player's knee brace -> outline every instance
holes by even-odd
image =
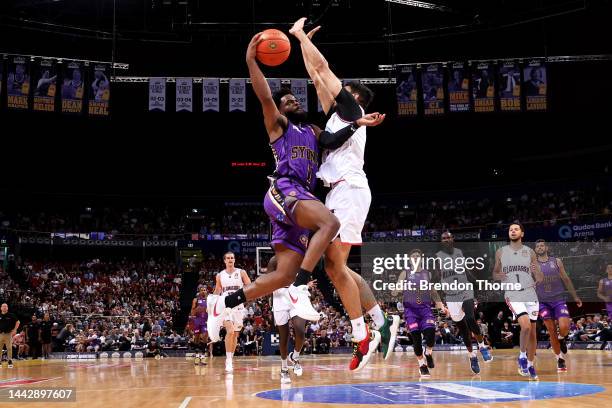
[[[335,110],[342,120],[349,122],[353,122],[362,117],[362,113],[361,109],[359,105],[352,94],[345,89],[343,87],[335,99],[336,103]]]
[[[416,356],[422,356],[423,354],[422,339],[422,335],[420,331],[410,332],[413,342],[413,346],[414,352]]]
[[[435,342],[435,329],[433,328],[428,328],[423,331],[423,336],[424,336],[427,347],[431,348],[434,346]]]

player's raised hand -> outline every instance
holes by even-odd
[[[251,60],[255,60],[257,51],[257,46],[262,39],[261,38],[263,33],[259,32],[253,36],[249,44],[248,45],[246,53],[246,60],[249,61]]]
[[[376,126],[380,124],[384,121],[386,115],[385,114],[381,114],[377,112],[372,112],[374,113],[369,113],[358,119],[354,122],[359,126]]]
[[[311,289],[316,288],[317,286],[317,280],[315,279],[316,280],[312,280],[307,283],[308,288]]]
[[[577,296],[574,300],[576,304],[577,307],[581,308],[582,306],[582,302],[580,298],[578,297]]]

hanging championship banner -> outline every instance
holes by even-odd
[[[176,78],[176,112],[184,111],[193,112],[193,83],[192,78]]]
[[[273,94],[279,90],[280,90],[281,86],[281,80],[279,79],[267,79],[268,84],[270,88],[272,94]]]
[[[166,108],[166,78],[149,78],[149,111],[159,110],[160,111],[165,112]]]
[[[246,112],[246,79],[229,79],[229,111],[241,111]]]
[[[93,80],[90,85],[89,90],[88,113],[92,116],[109,116],[110,88],[110,64],[94,64],[92,71]]]
[[[417,85],[416,68],[412,67],[401,67],[397,73],[396,90],[398,109],[398,116],[415,116],[418,114],[417,105]]]
[[[29,60],[24,57],[13,56],[9,58],[7,73],[7,104],[8,108],[17,109],[29,109],[30,78],[30,67]]]
[[[547,107],[547,72],[546,67],[541,60],[532,60],[523,69],[525,83],[524,88],[526,100],[526,111],[546,111]]]
[[[438,64],[433,64],[424,67],[422,74],[422,90],[424,106],[424,114],[428,116],[435,115],[440,115],[445,113],[444,106],[444,87],[443,85],[444,73],[442,65]]]
[[[521,71],[517,62],[502,62],[499,67],[499,73],[498,80],[500,103],[500,107],[501,111],[521,111]]]
[[[448,83],[449,105],[450,112],[466,112],[471,111],[469,91],[469,76],[467,67],[464,63],[458,62],[451,65],[449,69],[449,79]]]
[[[0,95],[2,95],[3,86],[4,76],[4,62],[5,56],[4,54],[0,54]]]
[[[307,79],[291,79],[291,88],[292,92],[300,104],[302,108],[305,112],[308,112],[307,83],[308,85]]]
[[[487,63],[479,63],[472,72],[472,89],[474,104],[474,112],[494,112],[495,108],[495,95],[494,72],[494,68],[493,64]]]
[[[219,78],[203,78],[203,112],[212,111],[219,112],[220,105],[219,100]]]
[[[63,81],[61,90],[62,112],[65,113],[71,113],[78,114],[83,112],[83,97],[84,93],[83,84],[83,78],[84,68],[82,62],[67,62],[64,67],[63,74]]]
[[[55,112],[55,100],[57,85],[57,67],[54,61],[49,59],[41,59],[34,64],[33,75],[33,84],[35,84],[33,100],[33,110],[38,111]]]

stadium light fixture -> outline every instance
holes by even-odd
[[[420,8],[435,10],[447,12],[451,11],[451,9],[445,6],[440,5],[432,3],[425,2],[413,0],[385,0],[386,2],[393,3],[410,6]]]

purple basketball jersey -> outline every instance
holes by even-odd
[[[294,180],[308,189],[308,191],[313,191],[316,185],[316,174],[318,170],[318,157],[319,159],[318,141],[312,128],[308,125],[300,126],[294,124],[288,121],[287,128],[281,137],[275,141],[270,145],[272,149],[276,164],[276,169],[273,176],[275,179],[287,178]]]
[[[204,310],[204,312],[196,313],[196,317],[201,318],[207,319],[207,313],[206,311],[207,307],[206,298],[200,298],[198,297],[196,301],[196,308],[203,308]]]
[[[536,285],[536,290],[539,302],[548,302],[565,301],[566,297],[566,291],[565,286],[560,276],[560,271],[555,257],[549,257],[546,262],[539,262],[540,268],[544,276],[543,281]]]
[[[424,307],[431,308],[431,295],[429,290],[421,291],[420,286],[422,281],[429,283],[430,278],[430,274],[426,269],[413,274],[408,271],[407,272],[406,280],[408,284],[411,284],[412,290],[405,290],[403,300],[404,307]]]

